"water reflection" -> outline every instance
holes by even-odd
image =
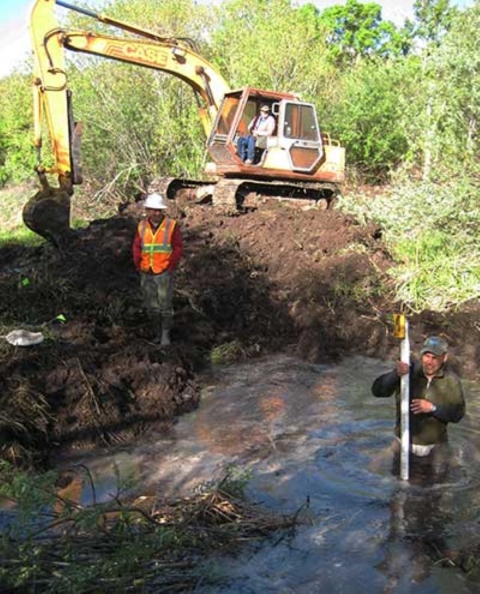
[[[220,559],[215,565],[226,577],[224,585],[203,592],[276,594],[280,592],[343,594],[376,593],[471,593],[479,591],[480,582],[471,580],[458,566],[458,558],[466,551],[479,550],[478,516],[480,469],[478,385],[471,385],[467,415],[458,426],[449,427],[451,454],[443,476],[403,484],[392,474],[394,459],[391,447],[395,411],[393,400],[375,399],[370,393],[371,382],[390,365],[371,359],[355,357],[335,366],[311,365],[289,357],[276,357],[254,363],[220,369],[205,379],[206,386],[199,409],[179,420],[168,439],[158,440],[106,457],[82,461],[114,492],[112,477],[117,481],[127,468],[144,486],[166,496],[189,494],[196,485],[220,476],[227,464],[235,463],[251,472],[248,495],[278,511],[295,511],[309,500],[308,520],[290,541],[263,544],[259,549],[244,552],[238,559]],[[108,495],[96,484],[97,501]]]
[[[432,568],[437,565],[455,567],[461,563],[460,552],[453,549],[449,543],[449,535],[454,525],[453,509],[443,503],[451,478],[450,471],[451,451],[446,446],[436,459],[413,459],[410,465],[410,479],[408,483],[399,481],[391,496],[390,505],[390,530],[384,545],[385,557],[376,567],[388,577],[384,589],[385,593],[396,592],[413,584],[418,584],[429,577]],[[392,448],[392,475],[399,477],[399,455],[398,448]]]

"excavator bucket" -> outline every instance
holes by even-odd
[[[58,247],[67,238],[70,233],[70,223],[71,193],[61,188],[44,187],[35,194],[24,206],[22,215],[25,225],[34,232],[52,242]]]
[[[59,187],[51,187],[48,181],[45,169],[41,166],[37,166],[36,170],[42,187],[24,206],[22,215],[25,225],[34,232],[55,244],[58,248],[68,238],[71,230],[70,225],[71,199],[73,192],[73,185],[82,183],[81,147],[82,127],[81,122],[74,122],[71,107],[70,94],[69,96],[69,128],[72,132],[72,140],[70,151],[71,171],[67,174],[61,172],[58,176]],[[68,167],[62,167],[61,170],[68,170]]]

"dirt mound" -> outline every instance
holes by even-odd
[[[46,340],[37,347],[13,347],[4,341],[0,347],[3,369],[0,398],[5,419],[0,426],[1,455],[23,462],[44,463],[55,448],[107,445],[130,441],[154,427],[164,429],[180,414],[192,410],[200,401],[196,375],[209,361],[216,348],[245,357],[286,349],[313,362],[330,360],[352,353],[389,358],[397,357],[398,344],[388,331],[390,314],[398,311],[389,292],[387,271],[391,263],[377,228],[361,226],[338,211],[301,210],[272,200],[239,217],[222,216],[209,206],[178,205],[172,214],[181,219],[186,255],[176,276],[175,317],[172,347],[166,350],[152,344],[147,318],[142,310],[137,276],[132,263],[131,244],[140,211],[133,207],[112,218],[93,222],[88,228],[74,232],[69,244],[60,251],[47,244],[32,248],[7,243],[0,247],[0,276],[4,293],[0,308],[5,331],[19,327],[43,332]],[[458,370],[466,377],[475,376],[480,355],[480,308],[472,302],[459,312],[446,315],[427,311],[410,319],[414,347],[419,345],[427,333],[440,333],[452,343]]]

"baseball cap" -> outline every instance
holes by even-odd
[[[435,336],[431,336],[426,339],[423,344],[421,350],[422,355],[428,352],[433,354],[437,356],[440,356],[446,353],[448,349],[448,345],[442,338]]]
[[[260,111],[266,111],[264,112],[270,111],[270,107],[267,105],[265,104],[261,106]]]

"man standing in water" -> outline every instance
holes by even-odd
[[[411,460],[425,468],[430,467],[434,475],[445,470],[446,446],[448,441],[447,426],[449,422],[458,423],[465,415],[465,401],[461,383],[456,374],[446,368],[448,345],[441,337],[431,336],[426,339],[421,349],[421,360],[410,365],[399,360],[393,370],[378,377],[374,382],[372,388],[373,396],[381,398],[388,397],[395,393],[396,399],[396,425],[395,429],[396,441],[394,446],[396,454],[395,474],[397,470],[400,445],[400,394],[401,376],[410,373],[410,406]]]

